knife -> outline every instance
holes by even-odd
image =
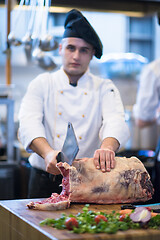
[[[149,204],[141,205],[127,204],[121,206],[121,209],[135,209],[137,207],[150,207],[152,211],[153,209],[153,212],[160,213],[160,203],[155,203],[153,204]]]
[[[59,152],[56,158],[57,160],[57,162],[66,162],[70,165],[72,165],[72,163],[76,156],[79,150],[78,142],[77,141],[73,127],[71,122],[68,122],[67,133],[63,146],[61,152]]]

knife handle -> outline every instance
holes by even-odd
[[[121,208],[122,210],[127,209],[135,209],[136,207],[132,204],[124,204],[126,205],[122,205]]]
[[[57,161],[57,164],[59,162],[63,162],[64,156],[63,158],[63,153],[61,152],[60,151],[56,157]]]

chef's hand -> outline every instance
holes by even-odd
[[[101,169],[102,172],[107,172],[105,171],[110,172],[115,166],[115,152],[112,150],[105,148],[107,149],[97,149],[94,154],[94,162],[95,166],[97,169]]]
[[[44,159],[45,161],[46,166],[46,170],[47,172],[52,174],[55,175],[59,175],[60,173],[59,169],[56,167],[57,161],[56,156],[57,158],[57,156],[60,151],[53,150],[51,151],[47,154],[46,155]]]
[[[102,172],[108,172],[115,167],[115,153],[118,149],[120,145],[117,139],[116,139],[112,137],[108,137],[104,139],[101,145],[100,149],[97,149],[94,154],[94,162],[95,166],[97,169],[101,169]]]
[[[45,138],[43,137],[40,137],[36,138],[31,142],[30,147],[31,148],[33,152],[35,152],[45,160],[46,170],[47,172],[55,175],[59,175],[60,173],[60,172],[56,166],[57,162],[56,158],[58,154],[61,151],[53,150],[53,149],[49,144]]]

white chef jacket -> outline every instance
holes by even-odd
[[[160,105],[160,59],[157,59],[149,64],[144,68],[140,77],[140,85],[138,91],[136,102],[136,103],[133,108],[133,113],[136,119],[137,118],[146,121],[150,121],[156,118],[160,120],[160,118],[156,115],[158,114],[157,110]]]
[[[124,111],[119,92],[110,79],[103,79],[90,73],[89,68],[87,71],[79,80],[77,86],[75,87],[69,84],[69,80],[62,67],[57,72],[41,74],[30,83],[27,91],[22,101],[19,114],[19,120],[20,124],[19,129],[19,138],[25,149],[31,153],[32,151],[29,146],[33,139],[40,137],[46,138],[51,147],[56,150],[61,150],[64,142],[67,130],[68,122],[72,122],[79,146],[79,151],[76,158],[89,157],[93,157],[94,151],[99,148],[103,139],[107,137],[112,137],[117,139],[121,146],[125,144],[129,136],[129,132],[127,124],[125,122]],[[40,169],[45,170],[45,161],[38,154],[32,153],[29,158],[29,161],[32,166]]]

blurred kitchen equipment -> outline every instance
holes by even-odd
[[[0,200],[6,200],[15,199],[19,198],[18,189],[20,186],[19,170],[19,166],[15,164],[9,164],[11,165],[4,164],[2,165],[0,165],[0,187],[1,185],[0,192]]]
[[[11,45],[16,46],[20,46],[22,44],[19,38],[18,40],[15,36],[15,34],[13,31],[9,33],[8,38],[8,43]]]
[[[31,39],[33,27],[36,11],[36,0],[31,0],[30,9],[31,11],[30,20],[29,22],[27,31],[25,35],[22,39],[22,43],[26,45],[29,45],[29,47],[32,43],[32,37]]]
[[[30,12],[31,10],[30,20],[29,22],[27,31],[25,35],[22,39],[22,43],[24,44],[24,48],[26,55],[28,61],[30,61],[32,57],[32,36],[33,26],[35,18],[36,10],[36,0],[31,0],[30,5]]]
[[[129,52],[127,53],[112,53],[104,55],[102,57],[99,62],[100,71],[103,76],[103,77],[114,78],[132,78],[137,76],[140,72],[143,66],[148,63],[148,59],[138,54]]]
[[[32,33],[33,45],[34,49],[32,53],[33,58],[38,65],[39,66],[44,69],[47,70],[52,70],[56,68],[57,66],[54,62],[53,58],[48,54],[42,51],[39,45],[40,41],[39,36],[41,36],[42,31],[44,8],[44,0],[39,0],[39,11],[36,12],[36,16],[34,30],[33,35]]]
[[[46,70],[52,70],[56,68],[57,67],[51,54],[51,52],[57,49],[58,47],[58,42],[56,41],[55,40],[54,36],[48,33],[48,15],[50,3],[50,0],[30,0],[26,3],[27,0],[21,0],[14,20],[13,29],[8,35],[7,42],[8,45],[18,46],[22,44],[24,45],[24,49],[27,59],[28,62],[35,61],[36,64],[40,67]],[[17,38],[16,37],[16,28],[20,20],[20,15],[22,11],[22,7],[24,3],[29,5],[30,12],[30,19],[28,25],[28,27],[26,33],[21,40]],[[9,51],[5,51],[9,56]]]
[[[15,89],[15,85],[13,84],[8,85],[6,84],[0,84],[0,98],[8,98],[8,97],[12,98],[14,87]]]
[[[50,56],[45,53],[40,49],[38,47],[33,51],[32,55],[35,60],[36,63],[37,61],[38,66],[39,66],[44,69],[47,70],[52,70],[56,68],[57,66],[54,62],[54,61],[51,56]]]
[[[39,44],[40,48],[44,51],[52,51],[57,49],[58,47],[58,43],[54,38],[54,37],[48,34],[46,35],[42,38],[40,40],[40,46]]]
[[[4,154],[0,156],[0,199],[11,199],[15,198],[15,199],[19,198],[19,189],[20,185],[19,172],[19,167],[18,163],[14,157],[14,144],[15,134],[14,113],[14,101],[13,99],[9,97],[8,93],[11,87],[11,86],[0,85],[0,89],[2,89],[2,86],[4,91],[7,92],[0,96],[0,105],[4,105],[6,108],[6,117],[3,121],[1,118],[0,126],[1,128],[3,124],[4,130],[4,135],[5,141],[3,147],[4,152],[0,152]]]
[[[56,68],[57,66],[50,56],[46,55],[45,54],[42,58],[38,59],[38,65],[45,70],[51,71],[52,70]]]
[[[32,42],[31,35],[29,32],[23,37],[22,41],[24,45],[24,49],[26,56],[28,62],[30,62],[32,58]]]
[[[27,46],[31,47],[32,45],[32,40],[30,31],[28,31],[22,39],[22,43],[26,46],[24,47],[29,47]]]
[[[22,7],[24,4],[25,0],[21,0],[18,7],[15,18],[13,25],[13,28],[11,32],[9,33],[8,38],[8,42],[9,44],[14,46],[18,46],[22,44],[21,40],[16,37],[16,30],[17,24],[20,20],[20,16],[22,13]]]
[[[54,36],[47,33],[48,25],[48,15],[50,3],[49,4],[50,0],[45,0],[45,6],[44,13],[43,11],[44,16],[42,24],[42,30],[40,39],[39,46],[42,51],[52,51],[57,49],[58,48],[58,44],[56,40],[55,42]]]
[[[156,123],[141,129],[136,125],[135,120],[133,113],[133,106],[131,105],[126,105],[125,108],[125,119],[130,131],[130,137],[125,147],[127,149],[132,150],[136,149],[143,150],[149,150],[147,149],[153,150],[156,148],[157,142],[158,137],[160,132],[160,126],[156,124]]]
[[[14,163],[14,136],[15,132],[14,125],[14,100],[11,98],[6,98],[0,97],[0,105],[2,105],[6,106],[7,111],[6,124],[6,135],[7,141],[6,139],[7,146],[6,144],[7,150],[7,163]]]

